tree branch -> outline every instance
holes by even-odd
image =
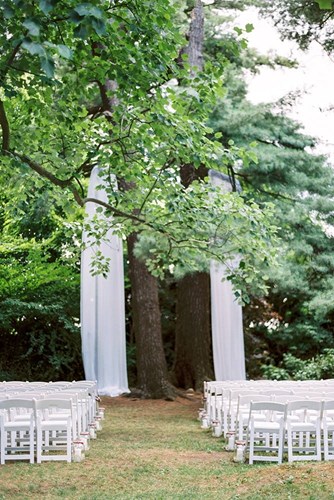
[[[114,207],[108,203],[102,201],[96,198],[88,197],[83,200],[84,205],[85,204],[89,202],[92,202],[105,208],[111,211],[114,215],[122,217],[133,220],[136,222],[141,223],[148,225],[149,225],[146,220],[138,216],[133,213],[127,213],[120,210]]]
[[[66,180],[59,179],[53,174],[46,169],[41,165],[30,158],[17,152],[13,151],[7,152],[18,158],[28,165],[28,166],[42,177],[46,178],[55,185],[59,187],[63,188],[67,187],[72,193],[76,201],[80,206],[84,206],[84,203],[79,193],[72,183],[73,177]]]
[[[160,169],[156,178],[152,184],[141,205],[139,209],[139,213],[141,213],[148,199],[152,193],[161,177],[162,172],[171,166],[175,160],[174,158],[170,158]]]
[[[22,43],[22,41],[20,41],[14,48],[12,51],[12,52],[5,63],[5,65],[6,69],[1,73],[1,80],[4,81],[4,79],[14,60],[19,50]]]
[[[0,101],[0,124],[2,131],[2,149],[5,153],[9,150],[10,144],[10,128],[5,109],[3,101]]]

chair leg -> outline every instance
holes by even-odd
[[[288,424],[287,429],[287,436],[288,454],[288,461],[289,463],[293,461],[293,456],[292,441],[293,437],[292,435],[291,428]]]
[[[7,437],[7,433],[4,430],[3,426],[1,426],[1,435],[0,433],[1,448],[0,452],[1,458],[1,465],[4,465],[5,463],[5,450]]]
[[[71,426],[71,422],[69,422],[67,428],[67,461],[69,464],[72,460],[72,446],[71,431],[72,433]]]
[[[249,464],[253,464],[254,450],[254,428],[255,427],[251,426],[250,433],[250,437],[249,454]]]
[[[324,461],[329,460],[329,443],[328,441],[329,437],[327,427],[328,426],[324,425],[323,434],[323,441],[324,457]]]
[[[30,430],[29,440],[30,452],[30,463],[33,464],[34,462],[34,427],[31,423]]]
[[[316,456],[318,461],[321,461],[321,430],[320,421],[317,422],[316,431]]]
[[[279,431],[278,444],[278,464],[282,464],[283,460],[283,456],[284,440],[284,430],[283,426],[282,426]]]
[[[36,437],[36,449],[37,463],[39,463],[40,464],[42,460],[42,430],[40,426],[37,426]]]

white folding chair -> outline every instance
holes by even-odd
[[[71,394],[75,393],[77,398],[78,415],[80,419],[79,427],[80,429],[79,433],[88,431],[89,424],[93,423],[95,414],[93,414],[95,405],[95,401],[92,401],[92,397],[87,389],[79,387],[74,385],[70,388],[65,388],[57,394]]]
[[[250,395],[239,395],[237,408],[236,413],[236,422],[235,426],[236,430],[236,435],[238,440],[244,440],[246,436],[248,424],[250,408],[251,401],[264,402],[268,402],[272,401],[271,395],[253,394]],[[265,420],[266,417],[264,413],[262,415],[259,411],[258,418]]]
[[[286,405],[281,403],[271,402],[257,402],[253,401],[250,406],[248,429],[246,444],[249,450],[249,464],[253,464],[254,461],[266,461],[282,463],[284,446],[284,435],[286,411]]]
[[[334,400],[323,401],[323,414],[322,418],[323,438],[323,444],[324,460],[334,460]]]
[[[321,425],[323,401],[301,400],[299,401],[292,401],[287,403],[286,431],[288,455],[288,462],[311,460],[321,461]]]
[[[72,439],[79,439],[81,431],[83,433],[82,424],[82,405],[78,401],[78,394],[72,391],[72,392],[57,391],[56,393],[47,395],[47,399],[51,400],[60,399],[65,399],[72,400],[72,410],[73,414],[72,423]],[[58,420],[71,414],[71,409],[57,408],[53,406],[52,411],[49,411],[48,418],[51,420]]]
[[[224,429],[226,428],[228,432],[235,431],[236,421],[236,413],[238,404],[238,400],[239,396],[244,395],[256,395],[259,393],[255,390],[253,390],[246,388],[237,389],[229,390],[228,393],[227,402],[226,406],[224,410],[225,414],[225,418]]]
[[[36,439],[36,445],[37,463],[44,461],[56,461],[65,460],[71,463],[72,455],[72,429],[74,416],[72,399],[61,399],[61,394],[58,399],[51,399],[35,400]],[[58,413],[57,418],[49,418],[50,413]]]
[[[28,460],[32,463],[34,463],[34,400],[32,399],[13,399],[0,400],[0,446],[1,464],[5,464],[6,460]],[[20,414],[20,418],[16,417]]]

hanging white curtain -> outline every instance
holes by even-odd
[[[127,378],[126,357],[125,322],[124,277],[122,240],[109,230],[102,241],[98,243],[90,238],[87,232],[83,231],[83,239],[85,246],[81,256],[81,331],[83,360],[86,379],[97,381],[99,395],[116,396],[129,391]],[[103,180],[99,175],[100,169],[96,166],[91,173],[88,196],[107,203],[107,196],[104,189],[96,189],[103,184]],[[91,276],[91,260],[97,250],[110,260],[109,272],[106,277],[101,275]],[[96,211],[98,205],[89,201],[86,205],[86,223],[96,215],[102,218],[104,217]],[[116,180],[113,176],[114,183],[116,189]]]
[[[244,340],[243,335],[242,308],[237,302],[230,282],[222,279],[226,272],[225,266],[212,260],[210,267],[211,297],[211,313],[213,353],[215,380],[245,380],[246,376],[245,371]],[[229,178],[218,172],[210,170],[209,175],[212,184],[221,188],[223,192],[231,191],[231,184]]]

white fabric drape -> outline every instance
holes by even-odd
[[[128,387],[126,361],[125,320],[124,279],[122,240],[109,230],[103,241],[97,243],[88,236],[87,232],[83,231],[83,239],[85,246],[81,256],[81,331],[83,360],[86,380],[97,380],[99,395],[117,396],[129,391]],[[100,169],[95,166],[91,175],[88,193],[88,198],[94,198],[107,202],[107,196],[104,189],[96,189],[103,184],[103,180],[99,175]],[[101,275],[91,276],[91,260],[97,250],[101,251],[104,256],[110,259],[109,274],[105,278]],[[98,205],[89,201],[86,205],[86,223],[96,215],[104,217],[96,212]]]
[[[243,335],[242,308],[237,302],[230,282],[223,279],[226,270],[224,265],[223,265],[212,260],[210,267],[211,297],[211,314],[213,355],[215,376],[215,380],[245,380],[246,376],[245,369],[244,340]],[[209,171],[211,183],[216,186],[220,186],[223,192],[231,191],[231,184],[228,177],[214,171]]]

